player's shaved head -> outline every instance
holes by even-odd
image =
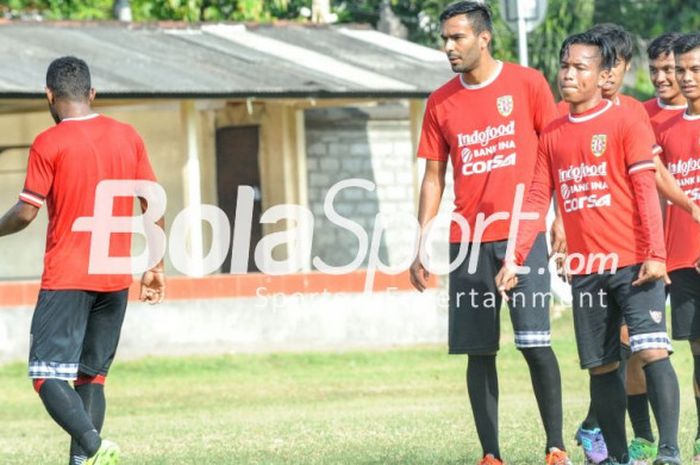
[[[486,4],[475,1],[460,1],[447,6],[441,14],[439,18],[442,24],[447,20],[456,16],[465,15],[468,19],[474,33],[477,35],[485,31],[493,34],[493,29],[490,9]]]
[[[76,101],[86,101],[89,99],[91,90],[91,80],[89,68],[85,61],[73,56],[66,56],[54,60],[49,66],[46,76],[46,87],[51,90],[55,98]]]
[[[601,69],[608,70],[613,67],[616,59],[614,51],[610,43],[604,36],[590,33],[591,32],[586,32],[568,36],[562,44],[559,55],[560,62],[564,62],[568,57],[570,48],[574,45],[584,45],[596,48],[600,63]]]

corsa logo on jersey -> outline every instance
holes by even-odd
[[[564,205],[564,211],[567,213],[585,209],[607,207],[611,207],[611,194],[610,193],[599,196],[598,194],[593,194],[589,196],[578,197],[574,199],[565,200]]]
[[[462,147],[479,144],[482,146],[486,146],[494,139],[506,136],[513,136],[515,133],[515,120],[498,126],[489,126],[482,130],[475,130],[471,133],[467,134],[459,133],[457,136],[458,147]]]
[[[512,153],[508,155],[497,155],[488,160],[482,160],[471,163],[467,163],[462,166],[462,174],[465,176],[469,176],[475,174],[480,174],[490,172],[495,169],[516,165],[516,153]]]

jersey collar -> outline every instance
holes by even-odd
[[[664,110],[679,110],[686,109],[687,105],[668,105],[663,103],[660,98],[657,97],[657,103],[658,107]]]
[[[592,112],[586,112],[578,116],[569,113],[568,118],[570,122],[575,123],[582,123],[593,119],[599,116],[608,110],[613,106],[613,102],[609,100],[605,99],[601,103],[603,104],[600,108]]]
[[[99,114],[97,113],[93,113],[88,115],[80,117],[65,118],[61,120],[61,122],[72,121],[83,121],[93,119],[99,116]]]
[[[497,79],[501,72],[503,68],[503,62],[499,60],[496,60],[497,66],[496,70],[493,75],[483,82],[478,84],[469,84],[465,82],[462,73],[459,74],[459,78],[461,83],[463,87],[469,90],[477,90],[486,87],[492,83]]]
[[[684,113],[683,111],[683,118],[686,120],[691,121],[695,121],[700,120],[700,114],[696,115],[689,115],[686,110]]]

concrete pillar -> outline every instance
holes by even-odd
[[[189,231],[189,260],[187,266],[187,274],[191,276],[202,276],[203,242],[201,216],[201,172],[199,148],[200,144],[197,116],[197,112],[194,100],[186,100],[181,103],[182,128],[185,140],[186,159],[183,171],[183,179],[184,201],[185,208],[189,208],[190,213],[188,217]]]

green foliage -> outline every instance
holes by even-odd
[[[619,0],[615,1],[603,0],[595,0],[595,13],[594,18],[596,22],[615,22],[620,24],[643,39],[649,39],[668,31],[683,32],[694,32],[700,29],[700,17],[697,13],[700,9],[700,0]]]

